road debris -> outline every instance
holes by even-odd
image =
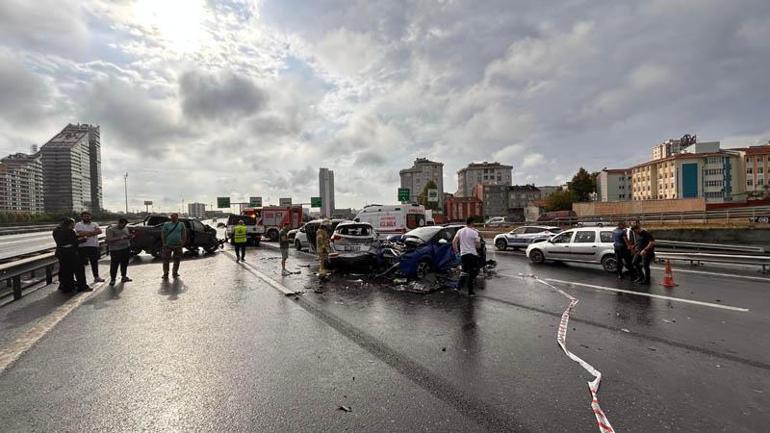
[[[351,408],[347,406],[342,405],[338,407],[338,411],[339,410],[346,412],[352,412],[352,410]]]

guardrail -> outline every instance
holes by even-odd
[[[11,295],[14,301],[20,299],[24,294],[24,290],[37,285],[44,281],[47,285],[53,283],[53,277],[58,274],[58,260],[55,256],[55,252],[50,252],[31,257],[22,259],[0,265],[0,302]],[[99,247],[100,256],[106,252],[106,243],[102,240]],[[24,279],[25,275],[29,278]]]
[[[705,253],[684,253],[662,252],[656,252],[656,259],[679,261],[688,261],[693,265],[699,265],[703,262],[729,264],[757,265],[762,267],[762,273],[767,275],[770,264],[770,256],[744,255],[721,254]]]
[[[689,250],[719,252],[726,252],[724,251],[747,253],[764,254],[766,251],[765,247],[757,246],[736,245],[705,243],[680,241],[664,240],[656,240],[656,246],[676,251],[677,250]]]

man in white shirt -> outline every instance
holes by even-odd
[[[463,272],[468,275],[468,281],[467,283],[469,296],[475,296],[474,287],[475,280],[479,273],[480,267],[480,259],[478,250],[481,246],[481,240],[479,232],[474,227],[473,218],[469,217],[466,221],[466,226],[458,231],[453,240],[452,244],[454,253],[460,251]]]
[[[86,238],[85,242],[81,243],[77,249],[82,260],[83,266],[90,263],[91,268],[94,279],[94,282],[104,282],[105,280],[99,277],[98,261],[100,256],[98,236],[102,231],[96,223],[91,220],[92,216],[90,212],[86,211],[81,213],[81,221],[75,224],[74,228],[78,236],[82,236]]]

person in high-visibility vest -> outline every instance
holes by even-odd
[[[247,242],[247,228],[243,220],[239,220],[237,225],[233,228],[233,244],[235,249],[236,255],[236,262],[241,261],[245,261],[245,253]]]
[[[330,228],[327,224],[327,220],[325,220],[323,224],[319,226],[316,235],[316,249],[319,261],[319,277],[325,277],[328,273],[326,268],[329,252],[329,240],[328,231]]]

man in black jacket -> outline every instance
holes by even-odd
[[[85,270],[78,251],[78,245],[85,241],[85,237],[78,237],[74,230],[75,220],[67,217],[59,226],[54,229],[52,234],[56,244],[55,256],[57,257],[59,264],[59,270],[58,274],[59,284],[59,290],[64,292],[79,291],[84,292],[93,290],[86,283]],[[77,281],[77,288],[74,286]]]
[[[635,255],[633,261],[637,274],[637,278],[633,282],[650,285],[650,265],[655,257],[655,240],[651,234],[641,228],[640,224],[637,223],[632,226],[632,230],[635,240]]]

